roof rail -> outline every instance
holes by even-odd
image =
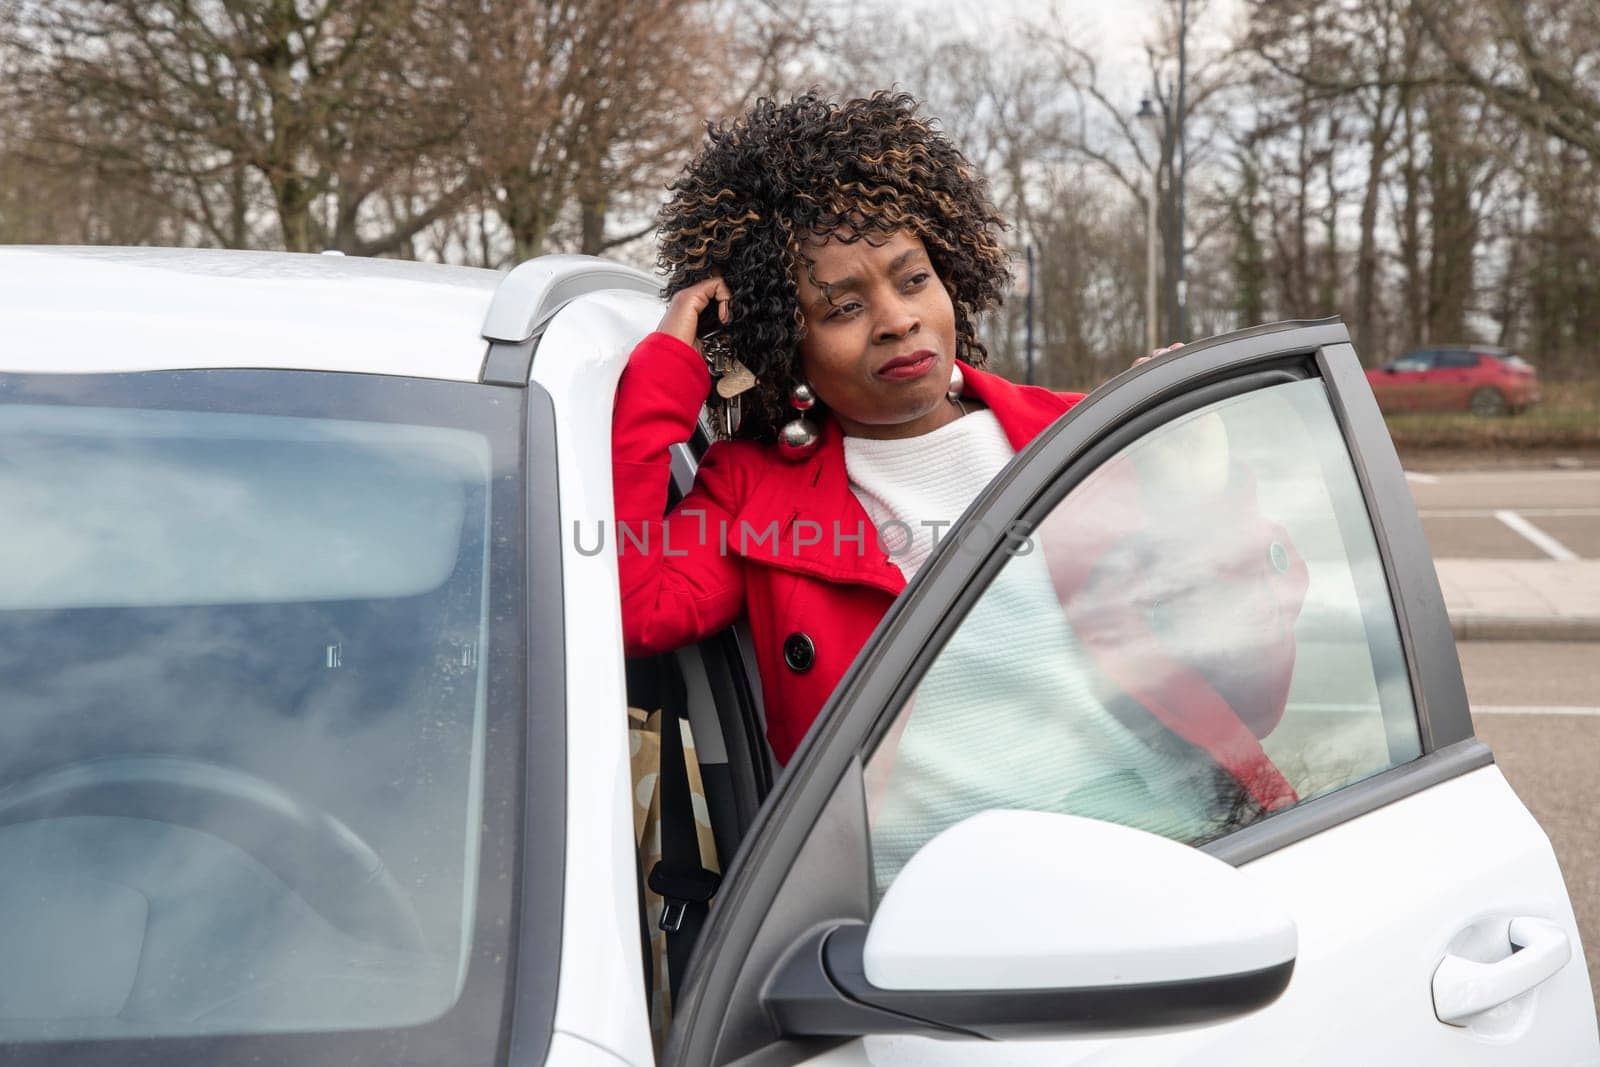
[[[482,335],[490,344],[479,380],[488,384],[523,385],[527,383],[537,337],[560,308],[577,297],[597,291],[621,290],[659,295],[662,289],[658,281],[643,271],[594,256],[562,254],[542,256],[517,265],[499,284],[484,320]]]

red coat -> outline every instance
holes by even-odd
[[[669,651],[709,636],[748,615],[762,685],[769,741],[779,762],[787,762],[834,688],[906,582],[899,568],[877,543],[873,524],[847,482],[842,435],[831,420],[821,419],[821,446],[803,462],[784,461],[772,446],[739,440],[714,443],[703,458],[694,487],[665,520],[672,445],[689,439],[711,382],[703,360],[688,344],[656,332],[637,345],[619,382],[613,425],[613,468],[624,643],[629,657]],[[1283,632],[1276,636],[1273,658],[1280,664],[1262,693],[1247,693],[1252,712],[1243,717],[1221,700],[1204,704],[1202,726],[1174,731],[1207,749],[1261,802],[1270,808],[1293,799],[1293,791],[1261,753],[1258,742],[1281,715],[1293,653],[1292,625],[1304,588],[1304,568],[1296,556],[1299,589],[1273,590],[1274,602],[1292,600]],[[1083,398],[1017,384],[964,365],[965,393],[989,407],[1016,450]],[[1119,660],[1117,649],[1085,641],[1113,679],[1130,674],[1124,659],[1154,654],[1157,642],[1138,643]],[[1185,702],[1176,691],[1163,694],[1127,690],[1172,728]],[[1092,568],[1052,569],[1063,594],[1091,582]],[[1194,671],[1161,672],[1173,688],[1197,680]],[[1288,538],[1273,528],[1274,545]]]

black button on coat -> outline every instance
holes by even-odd
[[[803,632],[796,632],[790,634],[785,640],[783,648],[785,662],[789,669],[797,673],[804,673],[810,669],[815,659],[815,647],[811,638]]]

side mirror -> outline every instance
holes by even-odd
[[[1293,971],[1298,941],[1293,921],[1253,880],[1223,862],[1183,844],[1126,827],[1068,815],[995,810],[974,816],[936,836],[912,858],[886,893],[870,926],[852,923],[813,930],[783,958],[768,984],[764,1005],[786,1036],[921,1032],[993,1037],[1199,1024],[1247,1012],[1269,1004],[1285,990]]]

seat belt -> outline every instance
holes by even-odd
[[[675,993],[687,969],[692,950],[709,911],[709,903],[720,882],[720,875],[703,868],[680,724],[686,701],[682,682],[673,663],[662,692],[661,755],[659,781],[661,858],[649,874],[648,887],[664,899],[659,925],[666,934],[670,986]]]

